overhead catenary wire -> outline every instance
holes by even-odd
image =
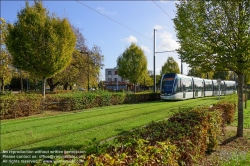
[[[77,2],[93,11],[105,17],[118,24],[124,27],[125,28],[130,30],[148,39],[149,40],[153,41],[154,40],[150,38],[135,30],[117,21],[98,11],[85,4],[78,0],[74,0]],[[162,43],[155,42],[158,44],[162,46],[167,48],[166,46],[161,44]]]
[[[163,9],[153,0],[151,1],[154,2],[155,5],[159,7],[157,8],[160,8],[172,21],[172,19],[167,12]]]

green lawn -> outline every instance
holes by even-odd
[[[248,100],[247,103],[247,108],[245,108],[245,102],[244,105],[243,109],[244,117],[244,128],[246,128],[250,129],[250,100]],[[232,125],[235,126],[237,126],[237,122],[238,124],[237,120],[238,112],[236,111],[235,117],[236,117]]]
[[[104,107],[89,109],[71,113],[65,113],[53,116],[35,116],[12,120],[5,120],[1,121],[1,150],[34,150],[38,149],[58,150],[62,149],[69,150],[73,148],[79,148],[87,145],[94,137],[98,141],[105,140],[137,127],[143,126],[153,121],[161,120],[168,117],[179,109],[179,107],[189,107],[201,105],[208,105],[219,101],[214,97],[207,98],[203,98],[174,102],[164,102],[160,101],[136,104],[130,104]]]

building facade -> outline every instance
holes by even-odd
[[[118,75],[118,72],[116,68],[106,68],[105,71],[105,81],[103,82],[105,86],[105,89],[110,91],[114,91],[127,90],[132,89],[133,84],[129,83],[130,82],[124,79]]]
[[[111,81],[118,82],[116,81],[120,82],[118,81],[123,81],[121,77],[119,76],[116,68],[106,68],[105,71],[105,81]]]

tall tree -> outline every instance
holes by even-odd
[[[195,67],[191,67],[191,69],[189,70],[187,75],[189,76],[193,76],[207,79],[211,79],[215,78],[212,76],[214,76],[214,72],[212,71],[208,72],[204,72],[201,68]]]
[[[188,74],[186,75],[191,76],[203,78],[204,75],[200,68],[196,67],[192,67],[188,72]]]
[[[0,90],[3,94],[4,90],[4,85],[10,83],[12,76],[12,71],[11,64],[12,58],[8,51],[7,52],[6,47],[5,43],[6,43],[5,39],[7,32],[7,26],[6,21],[2,18],[0,18],[0,31],[1,37],[0,42],[1,46],[0,63],[0,83],[1,85]]]
[[[224,80],[228,80],[229,78],[229,71],[215,71],[214,74],[213,78],[216,79],[220,78],[220,79]]]
[[[184,61],[194,66],[198,66],[208,71],[214,70],[227,70],[234,71],[238,77],[238,121],[237,136],[242,137],[243,135],[243,91],[244,75],[250,68],[250,23],[250,1],[235,0],[233,1],[222,1],[212,0],[208,1],[202,0],[197,1],[182,1],[178,4],[176,4],[177,9],[177,13],[174,19],[175,26],[178,38],[181,46],[178,52]]]
[[[6,44],[9,51],[13,57],[13,65],[17,68],[22,70],[27,71],[43,79],[43,91],[42,93],[45,98],[45,87],[46,79],[59,72],[69,65],[76,42],[76,38],[74,32],[73,32],[68,20],[64,18],[62,19],[53,15],[49,15],[49,12],[43,6],[42,1],[34,1],[34,5],[30,6],[28,2],[26,2],[26,7],[21,10],[17,15],[18,19],[13,25],[8,24],[8,34],[6,38]]]
[[[119,74],[122,78],[127,79],[131,82],[134,83],[134,94],[136,91],[136,83],[137,83],[142,79],[143,79],[145,74],[147,70],[147,60],[143,50],[134,43],[132,43],[129,48],[126,49],[117,59],[117,70]]]
[[[170,73],[178,73],[179,75],[180,71],[178,64],[174,59],[174,58],[170,56],[167,60],[162,67],[161,71],[160,72],[161,77],[163,74]]]
[[[153,75],[151,78],[150,72],[146,71],[146,72],[143,77],[139,82],[140,85],[149,86],[153,86],[154,82],[153,81]]]

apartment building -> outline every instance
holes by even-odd
[[[114,68],[106,68],[105,71],[105,81],[103,82],[105,86],[105,90],[106,89],[110,91],[125,90],[132,89],[133,84],[129,83],[130,82],[126,80],[119,76],[116,67]]]
[[[106,68],[105,71],[105,81],[111,81],[118,82],[116,81],[120,82],[118,81],[123,81],[121,77],[119,76],[116,68]]]

